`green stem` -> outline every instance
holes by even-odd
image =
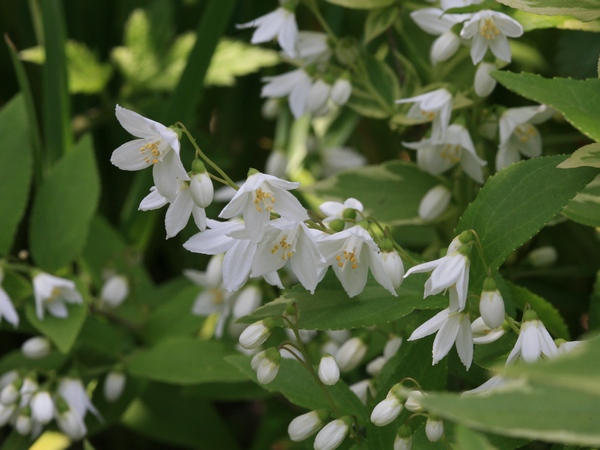
[[[511,317],[507,314],[505,314],[505,319],[513,331],[518,335],[520,334],[520,329],[518,325],[517,327],[517,322]]]
[[[319,9],[315,0],[304,0],[304,2],[318,20],[323,29],[328,35],[331,39],[336,45],[339,43],[339,40],[324,18]]]
[[[483,251],[483,247],[480,239],[477,233],[474,229],[470,229],[469,231],[474,235],[477,249],[478,249],[478,253],[480,257],[480,259],[488,276],[491,276],[491,269],[488,265],[484,257]]]

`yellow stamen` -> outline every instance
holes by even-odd
[[[500,34],[500,31],[493,20],[493,19],[489,18],[485,18],[480,24],[480,28],[479,30],[481,35],[488,41],[493,40]]]

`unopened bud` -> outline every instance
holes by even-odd
[[[38,359],[43,358],[49,355],[51,350],[51,345],[50,341],[46,338],[41,336],[37,336],[29,339],[22,344],[21,349],[24,356],[29,359]]]

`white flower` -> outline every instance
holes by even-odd
[[[4,318],[15,327],[17,327],[19,323],[19,317],[12,303],[10,298],[6,292],[1,286],[3,279],[4,273],[1,267],[0,270],[0,324],[3,317]]]
[[[91,411],[97,418],[101,420],[101,416],[99,412],[93,405],[81,380],[76,378],[65,377],[60,380],[57,392],[79,416],[83,420],[88,410]]]
[[[394,289],[398,289],[402,283],[404,274],[405,273],[403,263],[399,255],[395,249],[391,251],[384,251],[378,254],[381,260],[384,270],[391,282]]]
[[[463,311],[466,305],[466,299],[468,291],[470,260],[468,254],[470,249],[466,243],[462,245],[460,236],[453,240],[448,248],[448,252],[446,256],[433,261],[417,265],[408,270],[405,275],[405,278],[413,273],[420,273],[433,271],[430,277],[425,284],[424,294],[424,298],[430,295],[434,295],[448,289],[450,294],[450,311]]]
[[[404,407],[408,410],[412,412],[422,412],[425,410],[420,401],[424,394],[423,392],[419,390],[413,389],[408,393],[406,401]]]
[[[82,296],[77,290],[73,281],[53,276],[46,273],[39,273],[33,277],[33,286],[36,305],[36,313],[39,320],[43,320],[44,316],[44,311],[47,309],[50,314],[59,318],[66,318],[68,315],[68,310],[65,303],[82,304]]]
[[[126,376],[123,372],[119,371],[110,371],[106,376],[103,386],[103,395],[107,402],[114,402],[119,399],[122,394],[125,387],[126,381]]]
[[[504,111],[499,120],[500,135],[498,152],[496,156],[496,172],[511,164],[520,160],[520,154],[530,158],[540,156],[542,152],[542,143],[540,134],[534,124],[539,124],[549,119],[555,111],[544,105],[537,106],[510,108]]]
[[[417,150],[417,162],[420,168],[434,175],[440,174],[446,171],[459,162],[464,172],[477,182],[483,184],[483,173],[482,169],[487,163],[477,155],[476,151],[468,130],[461,125],[455,124],[451,124],[448,128],[444,137],[438,140],[434,139],[424,139],[418,142],[412,143],[403,142],[403,145],[408,148]]]
[[[256,348],[266,341],[270,334],[273,326],[273,319],[265,319],[260,321],[259,321],[252,324],[242,332],[239,338],[239,342],[241,346],[247,349]]]
[[[383,356],[379,356],[373,360],[368,363],[366,367],[366,371],[370,376],[374,377],[378,376],[383,368],[387,361]]]
[[[481,316],[471,323],[471,327],[473,338],[473,343],[479,345],[484,344],[488,344],[494,342],[504,335],[505,332],[503,328],[490,329],[489,325],[488,327]]]
[[[262,299],[262,290],[258,287],[254,285],[248,284],[235,296],[233,298],[231,302],[231,319],[228,330],[231,336],[239,338],[239,336],[247,326],[246,324],[236,323],[236,320],[251,313],[260,306]],[[218,324],[216,331],[219,331]]]
[[[262,276],[280,269],[288,262],[292,272],[306,289],[313,293],[317,285],[324,275],[327,267],[325,260],[319,251],[312,233],[303,222],[293,221],[281,218],[268,222],[262,241],[258,245],[252,264],[252,277]]]
[[[367,352],[367,347],[364,341],[358,337],[352,337],[340,347],[335,356],[336,363],[342,372],[347,372],[358,366]]]
[[[460,46],[461,42],[460,37],[450,30],[441,34],[434,42],[430,50],[430,59],[433,65],[446,61],[454,55]]]
[[[505,14],[499,12],[488,10],[481,10],[473,15],[465,24],[460,34],[463,39],[473,39],[471,50],[471,57],[474,65],[478,63],[483,59],[488,47],[496,57],[504,61],[510,62],[511,58],[511,51],[507,36],[514,38],[521,36],[523,33],[523,28],[518,22]]]
[[[42,336],[36,336],[31,338],[30,338],[23,343],[21,347],[21,350],[24,356],[29,359],[38,359],[43,358],[49,355],[51,350],[51,345],[50,341],[46,338]]]
[[[436,185],[427,192],[420,202],[418,210],[418,214],[420,218],[426,221],[432,221],[436,219],[445,211],[449,204],[452,196],[451,192],[443,185]]]
[[[278,351],[273,348],[266,350],[264,358],[262,358],[256,369],[257,375],[257,379],[260,384],[268,384],[272,382],[275,378],[278,372],[280,365],[280,356]],[[273,350],[273,352],[269,352],[269,350]]]
[[[154,184],[161,195],[171,201],[175,197],[178,179],[187,179],[187,175],[180,159],[180,145],[177,133],[161,124],[117,105],[116,110],[116,116],[122,126],[132,135],[139,138],[123,144],[112,153],[111,161],[114,165],[123,170],[138,170],[153,166],[153,172]]]
[[[302,69],[296,69],[296,70],[280,75],[269,77],[265,77],[261,80],[266,82],[261,91],[261,97],[275,98],[288,97],[288,102],[293,115],[297,120],[306,112],[307,100],[312,84],[312,78]]]
[[[105,282],[101,290],[100,297],[102,301],[112,307],[117,307],[126,299],[129,294],[129,283],[127,277],[120,275],[112,275]]]
[[[57,407],[56,417],[56,421],[59,427],[66,435],[75,440],[78,440],[84,437],[87,432],[87,428],[83,419],[73,407],[65,402],[61,397],[60,399],[61,405]]]
[[[384,348],[383,355],[386,361],[390,359],[396,355],[400,348],[402,344],[403,340],[401,337],[392,335],[385,344]]]
[[[420,326],[412,333],[408,340],[411,341],[419,339],[437,332],[437,334],[434,340],[432,353],[434,365],[447,355],[453,345],[455,344],[460,360],[468,370],[471,364],[473,356],[473,341],[471,329],[471,324],[467,313],[453,312],[448,308],[437,314],[431,319]]]
[[[537,268],[548,267],[552,265],[556,262],[558,258],[558,254],[556,249],[552,246],[543,246],[537,248],[533,250],[528,254],[527,258],[532,265]]]
[[[270,214],[273,210],[282,217],[292,221],[303,221],[308,219],[308,214],[297,199],[288,191],[298,187],[300,183],[289,182],[270,175],[259,173],[255,173],[250,176],[237,192],[231,201],[224,208],[218,217],[231,218],[243,214],[245,228],[251,240],[255,243],[262,238],[267,223],[270,219]]]
[[[212,203],[214,195],[214,186],[208,172],[201,173],[196,173],[191,176],[190,185],[190,191],[192,199],[198,208],[206,208]]]
[[[543,356],[550,357],[555,357],[558,353],[557,346],[541,321],[537,319],[537,315],[531,310],[525,312],[518,339],[513,349],[507,359],[506,366],[510,365],[516,361],[520,357],[527,363],[535,362]],[[533,317],[535,319],[528,320]]]
[[[350,390],[357,396],[363,405],[367,404],[369,397],[373,397],[376,395],[376,391],[371,380],[369,378],[364,380],[360,381],[349,386]]]
[[[410,15],[414,22],[424,31],[432,35],[438,36],[450,30],[455,24],[463,22],[471,16],[470,14],[444,14],[444,10],[437,8],[423,8],[412,12],[411,11]]]
[[[338,78],[334,83],[331,90],[330,97],[333,102],[338,105],[343,105],[347,102],[351,95],[352,89],[352,84],[348,79],[344,78]]]
[[[318,371],[318,375],[320,380],[326,385],[335,385],[340,377],[340,370],[335,360],[331,355],[327,354],[322,357],[319,364]]]
[[[562,341],[561,339],[559,345],[558,343],[557,353],[558,355],[562,355],[566,354],[583,345],[585,341]]]
[[[369,268],[377,282],[395,296],[397,295],[390,279],[383,266],[382,260],[379,256],[379,249],[368,232],[360,226],[355,226],[335,234],[322,237],[319,242],[319,249],[328,264],[332,264],[333,270],[350,298],[361,293],[366,285]]]
[[[268,42],[277,37],[278,42],[281,47],[289,56],[294,57],[297,55],[297,41],[298,29],[293,9],[288,8],[286,3],[282,6],[271,12],[247,23],[235,25],[238,28],[245,28],[256,27],[251,40],[253,44]],[[290,2],[288,4],[292,5],[294,3]]]
[[[16,420],[15,424],[15,428],[17,432],[21,435],[27,435],[31,433],[33,426],[33,422],[31,416],[26,414],[27,410],[21,410]]]
[[[489,278],[485,280],[482,293],[480,299],[479,308],[482,319],[488,327],[492,329],[499,328],[504,323],[505,313],[505,308],[504,301],[492,278]]]
[[[42,424],[47,424],[53,419],[54,415],[54,403],[50,394],[46,391],[39,391],[33,395],[30,402],[32,419]]]
[[[352,219],[356,218],[357,212],[363,212],[364,208],[361,202],[354,198],[348,198],[343,203],[332,201],[323,202],[319,207],[320,211],[326,216],[322,222],[326,224],[335,220]]]
[[[327,41],[328,41],[328,37],[326,33],[310,31],[299,31],[297,37],[297,58],[302,61],[306,65],[327,62],[330,58],[332,53]]]
[[[444,139],[449,125],[452,109],[452,96],[448,90],[442,88],[410,98],[396,100],[396,103],[414,103],[407,113],[407,117],[412,119],[429,122],[432,122],[432,126],[431,139],[436,142]]]
[[[332,88],[332,86],[321,79],[317,79],[312,85],[308,95],[306,108],[308,112],[316,116],[324,115],[328,112],[329,108],[327,104],[329,99]]]
[[[436,442],[441,439],[444,433],[444,425],[442,420],[433,419],[429,417],[426,423],[425,429],[427,438],[431,442]]]
[[[402,400],[404,400],[396,394],[396,385],[388,393],[385,399],[376,405],[371,414],[370,421],[377,426],[383,426],[387,425],[395,420],[401,412],[403,408]]]
[[[322,410],[320,411],[311,411],[297,417],[290,422],[288,429],[288,433],[292,441],[297,442],[303,441],[315,433],[322,427],[327,415],[327,411]]]
[[[398,434],[395,439],[394,444],[393,450],[411,450],[412,448],[412,438],[411,436],[405,437],[403,437]]]
[[[323,177],[328,177],[340,171],[364,166],[367,162],[367,158],[354,149],[347,147],[333,147],[324,150],[322,158],[322,173]]]
[[[475,76],[474,81],[474,89],[476,94],[480,97],[486,97],[491,94],[495,87],[497,83],[495,79],[490,76],[490,71],[496,70],[496,66],[492,63],[482,62],[478,65]]]
[[[11,383],[3,387],[0,393],[0,403],[5,405],[9,405],[16,402],[19,398],[20,394],[20,380],[16,380]]]
[[[347,416],[338,419],[329,423],[323,428],[319,432],[316,437],[314,443],[314,450],[332,450],[336,448],[341,444],[349,430],[351,419]]]
[[[13,416],[15,412],[17,406],[15,402],[9,405],[6,405],[2,403],[0,403],[0,426],[3,426],[7,424]]]

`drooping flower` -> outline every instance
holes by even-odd
[[[540,134],[534,124],[539,124],[549,119],[555,111],[545,105],[538,106],[511,108],[507,109],[501,116],[499,122],[500,135],[498,152],[496,156],[496,172],[511,164],[520,160],[522,155],[530,158],[540,156],[542,152],[542,143]]]
[[[218,216],[222,218],[232,218],[243,214],[245,228],[248,235],[253,242],[259,241],[263,236],[272,211],[276,212],[282,217],[292,221],[301,222],[308,219],[308,214],[297,199],[288,191],[298,187],[300,183],[289,182],[270,175],[259,173],[253,173],[240,188],[232,199],[223,209]]]
[[[44,391],[39,391],[32,396],[30,403],[31,409],[31,413],[33,420],[42,424],[47,424],[53,419],[54,415],[54,403],[48,391],[42,390]]]
[[[315,116],[325,115],[329,110],[328,101],[332,90],[332,86],[322,79],[317,79],[312,85],[308,94],[306,108],[308,112]]]
[[[403,424],[399,429],[395,439],[394,444],[393,450],[412,450],[412,431],[409,425]]]
[[[298,29],[295,17],[293,2],[290,1],[286,2],[280,2],[282,6],[271,12],[246,23],[236,25],[237,28],[246,28],[257,27],[251,39],[252,44],[268,42],[277,37],[278,42],[281,47],[289,56],[294,57],[297,55],[297,43]]]
[[[488,163],[477,155],[473,142],[467,129],[461,125],[457,124],[453,124],[448,127],[445,137],[439,140],[431,138],[412,143],[403,142],[404,146],[411,149],[417,150],[417,162],[420,168],[434,175],[441,174],[460,162],[461,166],[465,173],[480,184],[483,184],[483,167]]]
[[[154,183],[159,193],[170,201],[174,200],[178,186],[178,180],[187,179],[187,175],[180,159],[180,145],[177,133],[161,124],[117,105],[116,110],[117,119],[128,132],[139,139],[135,139],[120,146],[112,154],[111,161],[114,165],[123,170],[140,170],[152,166]]]
[[[404,398],[398,394],[398,390],[402,387],[396,384],[388,393],[385,399],[377,404],[373,410],[370,418],[371,422],[377,426],[384,426],[394,421],[402,411]]]
[[[324,422],[327,418],[328,414],[327,410],[319,410],[317,411],[311,411],[295,418],[290,423],[288,427],[288,433],[292,441],[297,442],[303,441],[318,431],[323,426]]]
[[[536,313],[532,310],[527,310],[523,315],[523,319],[518,339],[513,349],[507,359],[506,366],[511,365],[520,357],[524,362],[529,363],[535,362],[543,356],[550,357],[555,357],[558,353],[557,346],[542,322],[538,318]]]
[[[274,325],[274,319],[270,318],[267,318],[252,324],[243,331],[239,338],[239,342],[241,346],[247,349],[256,348],[266,341],[269,336]]]
[[[319,431],[315,439],[314,446],[314,450],[333,450],[341,444],[346,436],[353,420],[348,416],[344,416],[329,423]]]
[[[394,289],[398,289],[403,282],[404,270],[404,266],[402,261],[397,251],[395,249],[390,251],[383,251],[377,254],[381,260],[384,270],[391,282]]]
[[[349,386],[350,390],[357,396],[363,405],[366,405],[370,397],[374,397],[376,395],[376,391],[374,387],[373,383],[371,379],[365,379],[353,384]]]
[[[15,327],[17,327],[19,323],[19,317],[14,307],[10,298],[6,292],[1,286],[3,279],[4,273],[1,267],[0,270],[0,324],[3,317],[4,318]]]
[[[257,379],[260,384],[270,384],[275,378],[279,370],[281,357],[280,352],[274,348],[270,348],[255,355],[252,361],[252,367],[256,369]]]
[[[483,59],[488,47],[496,57],[504,61],[510,62],[511,58],[511,51],[507,37],[517,38],[523,34],[523,29],[520,23],[505,14],[496,11],[486,10],[481,10],[473,15],[470,19],[466,21],[460,35],[463,39],[472,39],[471,54],[473,64],[477,64]]]
[[[505,308],[504,301],[493,279],[494,278],[488,278],[484,281],[483,290],[480,299],[479,308],[482,319],[489,328],[494,329],[503,325],[505,314]]]
[[[429,417],[427,420],[425,429],[427,438],[431,442],[436,442],[441,439],[444,433],[444,425],[442,420],[436,419]]]
[[[495,79],[490,76],[490,72],[496,69],[496,65],[492,63],[482,62],[478,65],[475,76],[474,81],[474,89],[476,94],[480,97],[486,97],[491,94],[495,87],[497,83]]]
[[[117,307],[126,299],[129,294],[129,283],[128,278],[122,275],[114,274],[105,281],[100,293],[100,298],[103,302],[113,308]]]
[[[297,37],[297,58],[301,60],[305,65],[322,63],[326,62],[330,59],[332,52],[328,44],[328,36],[326,33],[311,31],[299,31]]]
[[[92,403],[81,380],[77,378],[65,377],[59,381],[57,392],[59,396],[63,398],[78,415],[83,420],[88,411],[92,412],[99,420],[102,420],[100,413]]]
[[[312,84],[312,79],[304,69],[297,69],[296,70],[276,76],[268,77],[261,79],[266,82],[261,91],[261,97],[275,98],[288,97],[288,102],[293,115],[298,120],[307,110],[307,100]]]
[[[472,322],[471,327],[473,338],[473,343],[478,345],[482,345],[491,343],[497,340],[505,334],[505,330],[501,327],[495,329],[491,329],[484,321],[482,317],[479,317]]]
[[[47,274],[42,272],[34,276],[33,281],[33,286],[36,305],[36,312],[38,319],[43,320],[44,316],[44,311],[47,310],[52,315],[59,318],[66,318],[68,315],[68,310],[65,303],[82,304],[82,296],[77,290],[73,281]]]
[[[350,97],[352,90],[352,85],[348,79],[341,77],[336,80],[333,85],[331,90],[330,97],[333,102],[338,105],[343,105],[347,102]]]
[[[326,354],[321,359],[319,364],[318,371],[319,378],[324,384],[328,385],[332,385],[336,384],[340,377],[340,370],[333,356]]]
[[[445,139],[451,116],[453,100],[451,93],[447,90],[443,88],[413,97],[404,99],[396,100],[396,103],[414,103],[407,113],[407,117],[413,119],[432,123],[431,139],[436,142],[441,141]]]
[[[200,208],[207,208],[212,203],[214,194],[214,186],[208,172],[205,171],[200,173],[193,173],[190,182],[190,192],[195,205]]]
[[[49,355],[51,351],[51,344],[49,340],[45,337],[41,336],[36,336],[31,338],[30,338],[23,343],[21,347],[21,350],[24,356],[29,359],[38,359],[43,358]]]
[[[450,202],[452,195],[448,188],[441,184],[435,186],[428,191],[422,199],[419,205],[418,214],[420,218],[426,221],[431,221],[436,219],[443,214]]]
[[[343,344],[335,354],[335,360],[341,372],[347,372],[358,366],[366,354],[368,348],[363,339],[359,337],[352,337]]]

